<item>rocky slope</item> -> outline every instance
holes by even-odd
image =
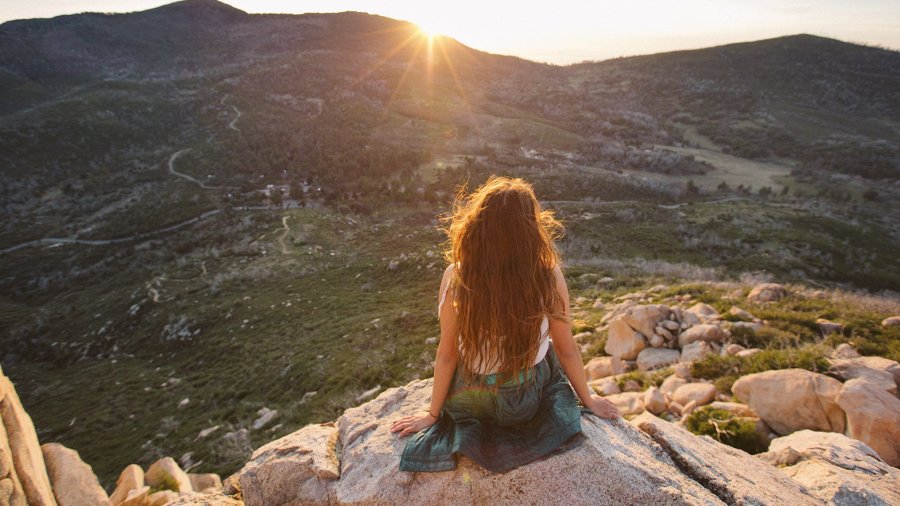
[[[806,431],[775,440],[772,451],[759,458],[700,436],[645,412],[629,422],[603,420],[587,414],[582,417],[583,432],[549,456],[503,474],[490,474],[464,457],[455,471],[440,473],[398,473],[399,455],[406,441],[389,432],[390,421],[428,405],[432,380],[421,380],[387,391],[374,400],[345,412],[335,423],[311,425],[257,450],[226,491],[241,496],[246,505],[428,503],[437,500],[458,504],[518,504],[523,501],[545,504],[652,504],[876,504],[895,504],[900,495],[893,485],[900,477],[900,470],[887,465],[868,446],[841,435]],[[207,497],[211,504],[228,499],[223,495]],[[177,504],[193,504],[191,499]]]
[[[399,456],[407,440],[389,432],[391,421],[427,406],[433,381],[421,380],[388,390],[371,401],[345,411],[336,422],[310,425],[257,449],[243,468],[223,484],[216,475],[185,474],[170,457],[159,460],[145,472],[134,464],[124,469],[110,498],[76,452],[54,443],[41,445],[10,381],[0,374],[0,504],[149,506],[174,505],[219,505],[378,504],[448,502],[463,504],[565,503],[570,504],[799,504],[898,504],[900,470],[887,464],[881,455],[889,453],[838,433],[803,430],[773,440],[768,452],[755,456],[722,444],[709,437],[696,435],[647,411],[629,420],[602,420],[588,413],[582,416],[582,432],[547,457],[503,474],[490,473],[463,457],[455,471],[439,473],[398,473]],[[859,377],[848,380],[836,395],[840,406],[842,396],[866,400],[865,394],[891,404],[881,393],[896,401],[896,397]],[[872,423],[874,408],[847,411],[849,426],[891,431],[890,422]]]

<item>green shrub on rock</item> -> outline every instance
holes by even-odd
[[[767,450],[768,442],[764,436],[758,432],[756,419],[746,417],[739,417],[728,411],[720,409],[714,409],[707,406],[696,410],[687,417],[684,426],[694,434],[710,436],[720,442],[753,454],[759,453]]]

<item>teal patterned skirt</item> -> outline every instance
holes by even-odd
[[[452,470],[457,467],[457,455],[464,455],[491,472],[503,472],[527,463],[551,452],[581,430],[580,420],[581,410],[551,345],[544,360],[524,373],[529,380],[522,386],[513,381],[494,388],[472,387],[463,383],[460,371],[455,374],[448,398],[445,402],[438,421],[430,427],[411,436],[401,456],[399,470],[430,472]],[[495,374],[480,378],[491,387],[497,382]]]

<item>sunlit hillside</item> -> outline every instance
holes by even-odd
[[[180,458],[184,467],[231,474],[256,447],[310,422],[327,420],[386,388],[430,375],[437,334],[437,287],[444,264],[439,220],[460,185],[475,186],[491,174],[519,175],[532,181],[541,200],[562,218],[569,232],[559,244],[581,312],[578,330],[593,329],[603,314],[586,303],[664,284],[659,299],[686,294],[721,305],[722,281],[735,291],[763,279],[884,298],[878,308],[818,306],[770,316],[809,345],[819,337],[811,328],[817,311],[856,320],[831,345],[863,335],[873,352],[897,359],[896,336],[864,323],[896,303],[900,286],[900,53],[806,35],[561,67],[481,52],[444,36],[431,38],[410,23],[366,14],[251,15],[213,0],[187,0],[132,14],[83,14],[0,24],[0,357],[44,439],[76,447],[108,486],[127,463],[148,464],[164,454]],[[585,352],[600,353],[602,335],[585,342]],[[278,414],[259,426],[265,408]]]

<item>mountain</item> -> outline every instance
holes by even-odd
[[[568,228],[558,243],[578,313],[573,324],[588,358],[602,353],[607,336],[599,307],[636,290],[673,306],[689,295],[727,314],[729,293],[760,279],[845,292],[859,307],[825,298],[790,299],[783,308],[749,308],[770,324],[759,334],[737,333],[741,346],[764,349],[763,358],[711,358],[697,366],[716,382],[767,364],[819,367],[820,349],[794,349],[821,342],[820,317],[846,324],[828,343],[859,342],[861,353],[897,358],[896,335],[876,323],[895,313],[900,276],[900,168],[896,80],[899,53],[806,35],[560,67],[482,52],[446,37],[430,39],[409,23],[362,13],[285,15],[245,13],[218,2],[192,0],[127,14],[83,14],[0,24],[0,359],[36,422],[39,437],[79,449],[105,483],[112,483],[126,461],[149,465],[166,454],[228,474],[245,462],[252,449],[309,423],[331,420],[377,391],[431,375],[436,324],[434,295],[443,265],[441,224],[459,187],[474,187],[492,174],[524,177]],[[251,429],[261,413],[279,412],[273,424]]]

